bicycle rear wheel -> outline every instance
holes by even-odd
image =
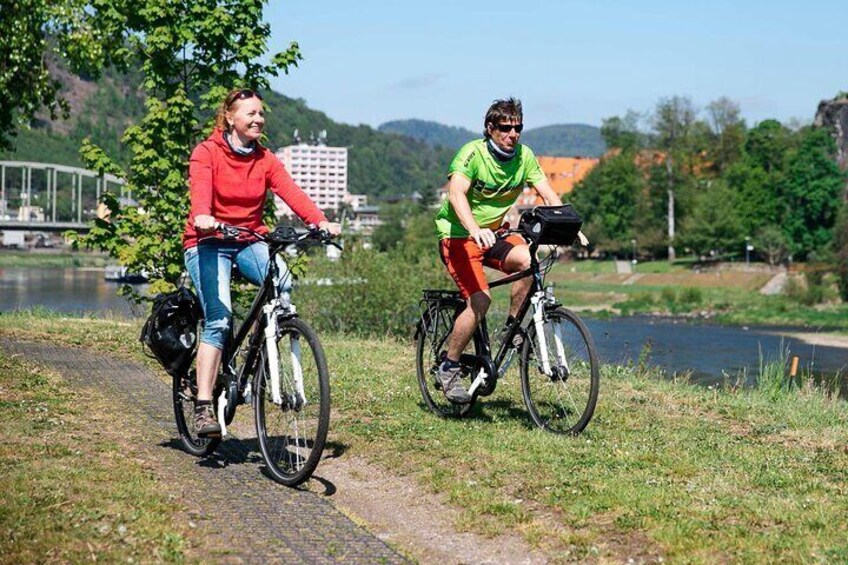
[[[599,387],[599,362],[593,341],[588,330],[578,316],[562,307],[546,311],[544,324],[545,344],[552,374],[548,375],[543,371],[540,345],[534,323],[528,327],[528,338],[524,343],[520,370],[523,397],[533,422],[545,430],[555,433],[576,435],[586,427],[591,419],[596,405]]]
[[[263,354],[255,383],[255,418],[261,451],[271,477],[276,481],[288,486],[296,486],[310,477],[321,458],[328,431],[330,415],[330,395],[329,378],[325,355],[315,331],[301,319],[293,318],[279,323],[277,340],[281,403],[273,402],[267,354],[263,349]],[[302,378],[302,390],[297,383]]]
[[[441,304],[427,311],[418,328],[417,335],[417,350],[416,359],[418,383],[425,403],[432,412],[441,417],[461,417],[467,415],[471,410],[476,399],[476,394],[470,403],[464,404],[455,404],[449,401],[442,392],[438,384],[436,375],[447,350],[447,341],[452,329],[456,306],[449,304]]]
[[[172,394],[176,425],[180,435],[180,441],[185,450],[196,456],[203,456],[211,454],[221,442],[221,438],[201,438],[197,434],[194,422],[194,404],[197,392],[196,380],[193,371],[184,377],[172,377]]]

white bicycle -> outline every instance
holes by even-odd
[[[200,438],[194,428],[193,412],[197,389],[194,368],[173,380],[173,399],[176,421],[182,444],[188,452],[201,457],[212,453],[226,435],[239,404],[253,404],[257,435],[263,457],[272,478],[281,484],[295,486],[307,480],[313,473],[321,457],[328,432],[330,416],[330,397],[329,376],[325,355],[316,332],[297,313],[294,305],[278,291],[280,272],[276,258],[288,259],[282,251],[294,245],[302,252],[306,247],[317,244],[338,246],[325,231],[314,230],[300,235],[292,227],[282,226],[267,234],[261,234],[248,228],[220,225],[218,229],[226,239],[234,239],[242,232],[268,243],[270,259],[268,273],[238,331],[225,349],[213,399],[222,431],[222,438]]]

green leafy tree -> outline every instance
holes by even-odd
[[[115,195],[107,193],[103,199],[110,213],[107,219],[98,219],[83,243],[103,249],[133,271],[149,271],[155,278],[154,291],[178,281],[183,269],[180,237],[188,211],[187,171],[189,155],[202,133],[209,130],[201,126],[202,118],[208,119],[228,89],[239,86],[268,89],[268,77],[286,71],[302,57],[295,42],[284,52],[266,58],[270,28],[262,19],[265,0],[185,0],[178,3],[159,0],[117,0],[109,2],[93,2],[90,8],[96,14],[108,10],[113,32],[124,37],[130,54],[138,61],[144,77],[143,86],[147,95],[144,119],[126,130],[122,141],[129,146],[132,156],[128,167],[123,169],[99,147],[91,143],[85,144],[80,153],[90,168],[124,177],[137,205],[119,202]]]
[[[825,129],[809,129],[803,131],[799,149],[790,156],[787,165],[788,173],[783,196],[786,207],[786,213],[783,219],[783,228],[793,255],[802,259],[815,252],[820,253],[832,242],[834,225],[842,204],[841,199],[844,176],[835,161],[835,142]]]
[[[721,177],[733,191],[743,229],[748,235],[756,233],[766,226],[777,224],[780,220],[783,208],[779,193],[779,172],[770,174],[747,158],[731,165],[726,169]]]
[[[675,215],[675,193],[678,186],[676,180],[679,174],[675,169],[680,167],[681,162],[691,161],[691,153],[694,125],[696,121],[696,111],[690,99],[678,96],[663,98],[657,104],[652,121],[657,145],[664,153],[664,160],[666,173],[667,195],[668,258],[672,262],[675,258],[675,249],[674,244],[676,220]]]
[[[743,145],[745,141],[745,122],[741,119],[739,105],[726,97],[722,97],[708,104],[706,109],[709,120],[709,125],[711,133],[711,140],[709,151],[715,169],[720,172],[724,170],[730,165],[740,159],[743,151]]]
[[[834,244],[836,259],[837,284],[839,289],[840,296],[844,302],[848,302],[848,207],[843,206],[838,216],[834,231]]]
[[[784,171],[785,161],[789,151],[793,146],[792,132],[775,120],[764,120],[751,129],[747,134],[744,144],[745,152],[753,164],[758,166],[768,173]]]
[[[744,245],[744,235],[734,192],[723,181],[718,180],[712,182],[695,197],[691,212],[681,224],[680,242],[700,255],[714,251],[719,253],[740,248]]]
[[[0,5],[0,93],[4,102],[0,106],[0,149],[10,149],[18,126],[28,124],[40,110],[46,110],[54,120],[60,114],[67,117],[70,106],[60,93],[61,84],[51,72],[51,60],[63,59],[75,71],[85,71],[95,77],[108,63],[122,63],[126,54],[120,34],[115,34],[111,15],[98,8],[107,4],[102,0],[92,2],[77,0],[58,2],[47,0],[1,0]]]
[[[584,231],[597,247],[615,253],[624,253],[631,248],[631,240],[634,236],[633,226],[638,200],[643,193],[645,187],[641,174],[634,161],[634,154],[628,151],[604,160],[589,173],[575,188],[571,196],[571,201],[582,216],[586,225]]]
[[[623,118],[616,116],[602,120],[601,135],[607,147],[611,149],[616,148],[626,151],[638,149],[643,143],[643,136],[639,130],[639,123],[641,116],[630,109]]]

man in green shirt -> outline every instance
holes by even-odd
[[[468,305],[456,320],[453,332],[448,342],[447,357],[439,368],[438,378],[446,397],[453,403],[468,403],[472,399],[462,384],[459,358],[489,308],[491,297],[483,268],[484,264],[510,274],[530,267],[529,245],[519,235],[513,234],[501,239],[496,238],[495,231],[500,227],[507,212],[522,192],[525,185],[530,185],[548,205],[562,205],[561,200],[551,187],[531,150],[518,142],[524,125],[521,101],[510,98],[495,101],[488,110],[484,122],[484,138],[470,142],[461,148],[453,159],[449,170],[448,194],[435,219],[442,259]],[[515,317],[532,283],[529,276],[512,284],[510,316]]]

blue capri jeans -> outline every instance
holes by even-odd
[[[208,240],[192,248],[187,249],[184,254],[185,265],[201,303],[205,318],[205,323],[200,341],[223,350],[230,334],[232,323],[231,282],[233,263],[237,266],[242,277],[258,286],[262,284],[267,272],[269,261],[269,253],[267,244],[263,242],[236,242]],[[278,257],[276,262],[280,268],[280,292],[291,293],[291,276],[283,260]]]

